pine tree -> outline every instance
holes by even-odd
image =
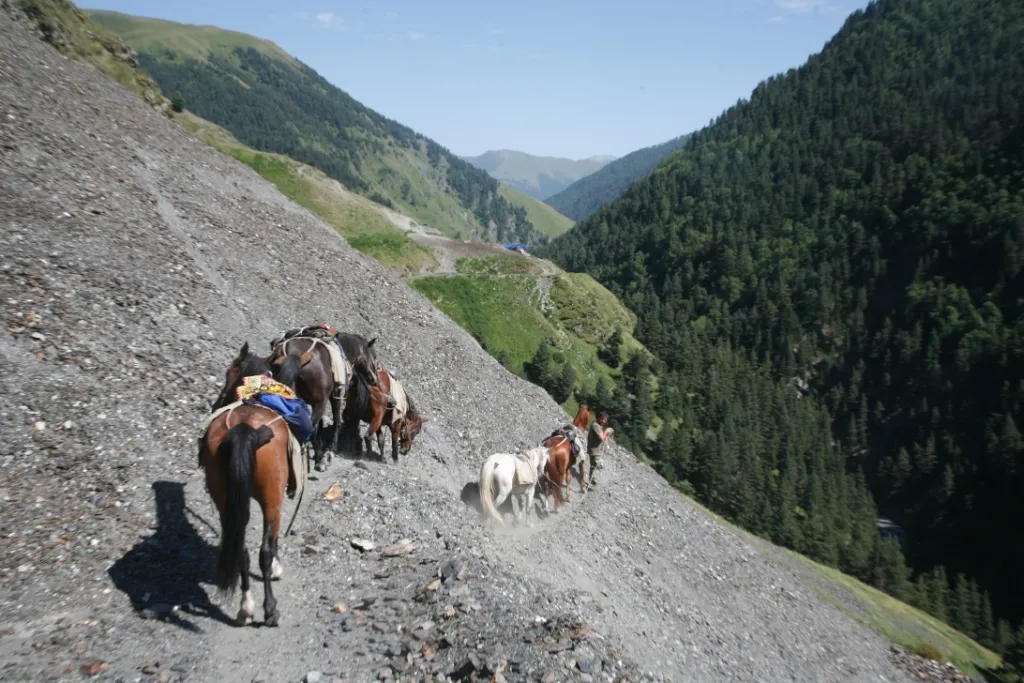
[[[984,646],[996,651],[998,647],[996,629],[991,601],[987,591],[981,595],[981,604],[978,619],[975,630],[977,640]]]
[[[934,616],[941,621],[949,622],[949,585],[945,569],[941,566],[933,569],[929,577],[929,612]]]

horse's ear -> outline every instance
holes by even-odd
[[[249,354],[249,346],[247,340],[241,348],[237,357],[232,363],[232,365],[237,365],[241,363]]]
[[[280,367],[284,365],[283,364],[287,356],[282,355],[273,360],[271,364],[276,367]]]
[[[300,357],[300,365],[303,367],[310,363],[313,358],[312,352],[304,352]]]
[[[367,342],[367,347],[373,347],[374,344],[376,340],[376,337],[374,337]]]
[[[264,446],[272,440],[274,436],[273,431],[268,425],[262,425],[256,430],[257,438],[257,448]]]

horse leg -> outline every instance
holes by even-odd
[[[494,501],[494,505],[495,509],[498,509],[510,495],[512,490],[512,487],[510,482],[503,481],[500,477],[496,477],[497,483],[497,489]],[[513,513],[515,516],[515,506],[513,501]],[[501,515],[500,510],[497,514]]]
[[[331,403],[333,422],[333,437],[330,448],[331,452],[334,453],[338,452],[339,435],[342,425],[341,419],[342,413],[342,402],[340,393],[332,393]],[[341,392],[340,387],[335,392]]]
[[[526,505],[525,510],[525,522],[527,527],[532,528],[533,526],[532,518],[533,506],[533,499],[534,487],[530,486],[525,495],[525,501]]]
[[[251,590],[249,573],[250,565],[249,549],[245,546],[239,559],[240,577],[242,596],[240,604],[240,608],[236,616],[236,621],[239,626],[245,626],[254,614],[255,604],[251,594]]]
[[[394,462],[398,463],[399,453],[399,427],[395,424],[390,425],[392,458]],[[382,433],[381,444],[383,444],[383,435]]]
[[[276,566],[278,577],[283,573],[277,560],[277,551],[278,533],[280,521],[280,506],[268,506],[267,511],[272,513],[264,517],[263,537],[259,556],[264,586],[264,603],[265,625],[270,626],[277,626],[279,621],[279,614],[277,608],[277,601],[273,595],[272,584]]]

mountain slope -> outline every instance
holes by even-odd
[[[502,183],[499,186],[499,192],[510,204],[523,207],[526,211],[529,219],[537,230],[550,237],[556,237],[568,231],[574,224],[572,220],[566,217],[545,203],[531,196]]]
[[[189,110],[231,132],[240,142],[260,151],[285,154],[295,160],[316,167],[351,190],[402,212],[450,236],[501,241],[516,240],[532,244],[544,242],[547,238],[534,229],[522,207],[510,206],[499,194],[497,181],[418,133],[369,109],[323,79],[316,72],[267,41],[213,27],[195,26],[95,10],[89,16],[115,31],[138,50],[141,65],[172,98],[178,96]]]
[[[545,202],[573,220],[578,221],[590,216],[604,203],[616,199],[623,194],[630,185],[650,174],[663,159],[674,151],[684,146],[690,135],[686,134],[664,143],[637,150],[611,162],[592,174],[578,180],[558,193],[547,198]]]
[[[497,180],[536,199],[543,200],[561,191],[579,179],[597,171],[607,164],[614,157],[602,156],[579,160],[555,157],[537,156],[512,150],[493,150],[474,157],[463,157],[463,159],[477,168],[484,170]]]
[[[454,674],[469,659],[516,682],[550,676],[584,681],[579,662],[618,680],[907,680],[887,659],[886,642],[814,596],[799,577],[692,504],[618,447],[606,456],[603,487],[542,522],[543,530],[504,534],[484,529],[474,509],[456,502],[486,454],[534,443],[568,418],[538,389],[506,372],[464,332],[378,263],[349,248],[331,227],[286,198],[249,168],[193,138],[116,83],[79,62],[67,61],[0,11],[0,72],[15,76],[0,91],[0,141],[11,154],[0,155],[0,218],[6,224],[0,310],[9,329],[0,339],[0,356],[8,373],[0,434],[4,450],[0,618],[5,679],[18,681],[86,675],[227,681],[300,680],[307,671],[367,681],[386,669],[414,680]],[[226,365],[245,340],[258,350],[283,329],[320,320],[376,338],[381,361],[396,371],[431,421],[408,457],[396,464],[336,459],[327,473],[310,482],[292,534],[279,541],[284,575],[274,588],[282,614],[282,628],[237,628],[229,623],[239,596],[221,603],[210,586],[218,523],[196,463],[195,440]],[[415,545],[410,555],[391,557],[352,548],[353,538],[368,538],[381,547],[406,537]],[[323,495],[336,479],[344,495],[331,499]]]
[[[692,371],[724,372],[719,352],[761,361],[779,383],[796,383],[825,419],[816,435],[838,439],[843,469],[865,477],[883,513],[906,529],[911,564],[920,572],[916,587],[899,580],[889,588],[993,644],[992,614],[1015,620],[1024,618],[1024,595],[1015,584],[1024,567],[1024,501],[1018,493],[1024,486],[1024,318],[1022,314],[1024,246],[1024,4],[1003,0],[995,2],[940,0],[881,0],[852,15],[837,35],[802,67],[760,84],[748,101],[731,108],[641,182],[557,240],[549,252],[567,269],[587,271],[619,295],[638,316],[637,337],[663,360],[685,391]],[[670,476],[690,480],[702,497],[755,525],[760,497],[790,495],[759,475],[761,466],[787,472],[786,458],[747,461],[740,474],[699,470],[703,434],[717,434],[722,447],[735,454],[766,437],[761,425],[744,425],[724,407],[715,417],[676,407],[686,434],[659,451]],[[774,538],[812,545],[782,518],[762,529]],[[838,556],[848,570],[863,572],[863,563]],[[821,547],[814,556],[834,556],[835,548]]]

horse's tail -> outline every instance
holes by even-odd
[[[256,451],[273,437],[273,431],[265,425],[254,430],[250,425],[243,423],[230,429],[219,447],[218,459],[225,464],[227,472],[225,513],[222,519],[222,541],[216,569],[217,587],[221,593],[232,593],[241,574],[241,561],[245,551],[245,534],[250,515],[250,500],[253,484]]]
[[[483,463],[478,484],[482,508],[482,514],[502,523],[504,522],[494,505],[493,496],[493,478],[496,462],[490,458]]]

